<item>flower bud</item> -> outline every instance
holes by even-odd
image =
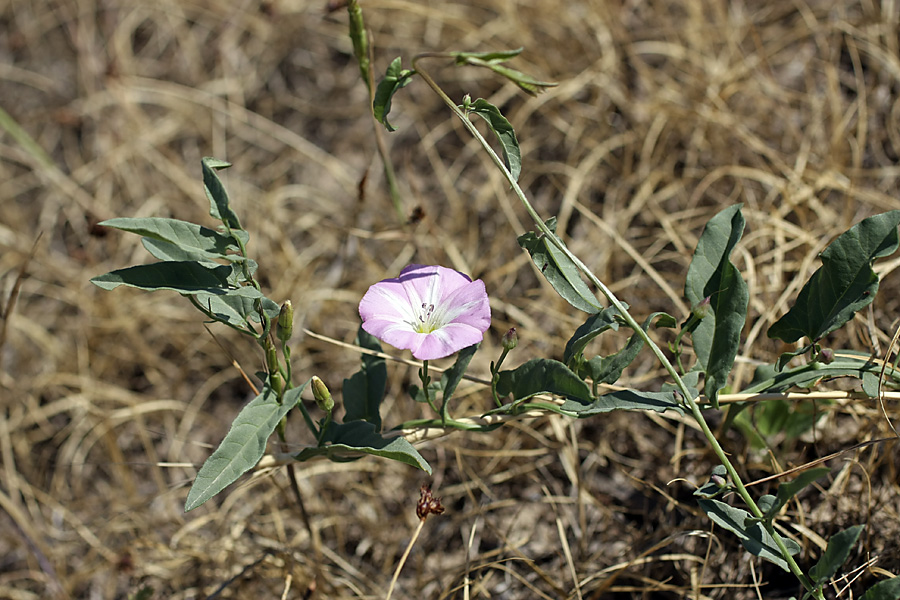
[[[329,414],[334,408],[334,402],[329,390],[322,380],[317,376],[312,376],[311,385],[314,397],[315,400],[320,409]]]
[[[710,313],[711,309],[711,298],[712,297],[708,296],[696,304],[692,308],[692,312],[695,317],[702,320],[704,318]]]
[[[277,372],[279,367],[276,349],[268,337],[265,340],[265,345],[266,367],[268,372],[272,373]]]
[[[293,330],[293,310],[291,300],[286,300],[281,307],[276,327],[276,334],[279,340],[286,344],[291,337]]]
[[[501,338],[501,345],[505,350],[509,351],[515,348],[518,344],[518,337],[517,332],[515,327],[508,330]]]
[[[281,397],[283,390],[283,380],[279,372],[275,371],[270,374],[269,378],[270,386],[277,396]]]
[[[830,364],[834,361],[835,357],[834,352],[831,348],[825,348],[818,353],[817,360],[822,363],[826,364]]]

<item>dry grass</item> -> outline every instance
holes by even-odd
[[[149,585],[159,598],[381,598],[415,524],[414,505],[424,474],[382,461],[301,463],[297,470],[316,537],[311,540],[289,492],[284,469],[259,472],[191,514],[181,512],[188,483],[250,393],[229,359],[186,302],[173,295],[101,291],[87,282],[94,275],[146,259],[135,237],[96,230],[96,220],[116,216],[169,216],[209,223],[199,175],[200,156],[213,155],[236,165],[224,176],[272,299],[292,298],[304,326],[321,335],[352,342],[357,325],[356,302],[368,285],[413,261],[450,265],[484,279],[492,296],[494,324],[473,369],[484,376],[502,333],[514,324],[524,341],[511,360],[558,355],[578,319],[537,276],[513,238],[529,228],[527,217],[463,131],[425,86],[415,82],[396,99],[389,142],[409,212],[421,205],[426,218],[408,230],[398,227],[384,188],[343,10],[326,15],[324,2],[93,2],[89,0],[0,1],[0,104],[47,155],[0,133],[0,304],[5,305],[37,236],[42,233],[0,346],[0,598],[124,598]],[[442,2],[371,0],[362,4],[375,40],[378,72],[394,57],[426,50],[527,48],[514,65],[561,85],[534,99],[482,72],[431,68],[454,99],[468,92],[500,105],[517,129],[524,153],[523,185],[543,215],[557,214],[572,248],[641,315],[661,309],[683,317],[682,278],[703,223],[719,208],[742,201],[749,228],[736,258],[751,288],[751,311],[735,385],[747,384],[756,361],[772,361],[780,349],[764,330],[784,311],[829,239],[866,215],[899,207],[900,63],[897,2],[738,1],[615,2],[606,0]],[[585,423],[552,418],[515,423],[496,435],[453,435],[420,447],[435,469],[432,484],[449,512],[429,520],[401,576],[396,598],[776,598],[798,593],[794,583],[773,566],[750,560],[731,536],[709,528],[689,496],[714,463],[695,430],[675,418],[614,413]],[[874,583],[881,569],[900,573],[897,446],[889,443],[834,460],[832,478],[791,506],[785,531],[803,544],[802,564],[811,565],[822,552],[821,541],[851,523],[869,524],[847,568],[862,570],[829,593],[847,598]],[[888,431],[875,405],[847,401],[834,406],[811,437],[778,444],[772,456],[752,452],[734,431],[724,441],[749,478],[761,477]],[[885,352],[900,299],[896,274],[888,274],[874,308],[831,342],[839,347]],[[336,392],[359,361],[353,353],[307,335],[295,349],[295,372],[320,375]],[[401,391],[415,371],[392,364],[387,423],[419,415]],[[252,344],[217,328],[217,337],[251,373],[262,363]],[[484,389],[471,385],[457,414],[476,414],[491,403]],[[625,373],[629,383],[651,389],[659,380],[647,361]]]

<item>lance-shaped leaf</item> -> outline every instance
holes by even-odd
[[[474,59],[498,64],[516,57],[524,50],[524,46],[516,49],[490,52],[466,52],[462,51],[449,53],[455,58],[457,65],[462,65],[469,64],[468,61]]]
[[[300,461],[305,461],[318,456],[325,456],[334,461],[350,461],[358,459],[365,455],[372,455],[398,461],[420,469],[431,475],[432,469],[427,462],[405,438],[399,436],[387,437],[377,432],[374,424],[362,420],[342,424],[332,423],[326,431],[320,446],[306,449],[293,456]]]
[[[805,336],[813,343],[846,323],[858,311],[872,302],[879,286],[878,275],[871,269],[874,260],[888,256],[898,249],[898,235],[897,228],[900,223],[900,209],[866,218],[838,237],[821,254],[822,265],[802,288],[793,307],[768,329],[768,336],[792,343]]]
[[[864,379],[867,373],[879,374],[881,367],[869,355],[842,350],[833,362],[826,364],[821,362],[811,363],[782,372],[778,372],[773,366],[765,365],[757,368],[753,381],[742,393],[761,393],[765,392],[780,393],[795,387],[802,388],[809,388],[816,384],[819,380],[840,377],[852,377],[858,379]],[[888,367],[886,373],[896,381],[900,375],[892,367]]]
[[[164,261],[145,265],[140,265],[117,270],[92,278],[91,282],[104,289],[110,290],[122,285],[151,291],[164,290],[172,290],[184,294],[194,294],[203,292],[220,295],[226,294],[254,298],[262,295],[254,287],[230,288],[229,281],[233,267],[227,265],[211,266],[207,263],[200,263],[192,261]]]
[[[543,234],[539,235],[530,232],[520,236],[517,240],[520,246],[529,252],[534,263],[559,295],[567,301],[574,307],[585,312],[592,314],[599,312],[602,308],[594,295],[582,279],[578,268],[573,261]],[[560,243],[562,243],[555,234],[556,218],[551,216],[545,223]]]
[[[774,500],[765,511],[765,519],[771,522],[777,514],[796,494],[816,480],[830,472],[830,469],[826,467],[819,467],[806,470],[790,481],[779,485]]]
[[[449,401],[453,395],[459,383],[462,379],[470,363],[480,344],[478,343],[463,349],[458,353],[457,358],[452,367],[443,373],[440,383],[440,387],[442,391],[442,401],[445,403]]]
[[[228,433],[218,447],[200,469],[190,490],[185,505],[185,511],[193,510],[220,492],[259,462],[265,452],[267,440],[283,417],[300,401],[300,396],[308,382],[301,387],[293,388],[284,394],[283,400],[280,404],[272,388],[267,388],[243,408],[234,421]]]
[[[464,108],[471,113],[476,114],[485,120],[499,141],[505,166],[516,182],[521,172],[521,154],[519,144],[514,130],[509,121],[505,118],[497,107],[481,98],[477,98],[474,102],[464,104]]]
[[[194,259],[223,259],[235,262],[242,262],[244,257],[232,253],[238,249],[232,237],[221,234],[211,229],[192,223],[175,219],[155,217],[145,218],[115,218],[101,222],[100,225],[142,235],[145,239],[165,242],[175,246]]]
[[[741,237],[745,223],[741,211],[741,203],[725,208],[708,222],[699,240],[687,273],[685,288],[685,296],[695,308],[708,300],[710,313],[703,318],[692,334],[693,346],[699,362],[705,374],[705,392],[714,407],[718,407],[717,398],[718,391],[725,386],[740,344],[740,337],[746,318],[749,295],[747,286],[737,269],[730,261],[730,255]]]
[[[597,356],[589,360],[585,370],[594,382],[600,384],[611,384],[616,382],[622,374],[625,368],[633,362],[643,347],[644,339],[635,332],[629,339],[625,347],[618,352],[605,357]],[[645,333],[655,320],[657,327],[674,327],[676,323],[674,317],[663,312],[655,312],[646,318],[641,327]]]
[[[626,389],[605,394],[588,403],[584,403],[570,399],[563,403],[559,408],[559,412],[579,418],[585,418],[618,410],[663,412],[670,410],[683,413],[674,392],[644,392],[636,390]]]
[[[146,237],[142,239],[142,244],[153,257],[162,261],[181,262],[194,261],[213,268],[221,264],[205,257],[201,253],[190,251],[171,243]],[[239,268],[233,268],[228,280],[229,284],[234,287],[239,287],[249,282],[248,275],[251,277],[258,269],[258,264],[251,258],[242,259],[238,262],[242,263]]]
[[[386,71],[385,77],[380,81],[376,89],[373,104],[373,113],[375,118],[384,125],[387,130],[392,132],[396,130],[389,122],[387,117],[390,112],[393,95],[400,89],[409,84],[416,71],[402,68],[401,63],[402,58],[398,57],[391,62]]]
[[[203,292],[193,295],[198,309],[211,318],[242,330],[248,321],[260,322],[260,318],[256,302],[260,302],[264,312],[271,321],[277,321],[280,311],[280,306],[267,297],[253,298],[244,296],[228,295],[216,295]]]
[[[497,387],[497,391],[500,396],[506,396],[511,394],[516,401],[524,400],[538,394],[553,394],[576,400],[584,404],[588,404],[593,400],[590,389],[587,384],[564,364],[558,361],[538,358],[530,360],[515,369],[500,371]]]
[[[210,157],[205,157],[201,160],[205,192],[210,204],[210,215],[219,220],[225,225],[226,230],[242,230],[238,217],[231,209],[227,192],[217,174],[218,170],[230,167],[230,163]]]
[[[769,561],[789,572],[789,567],[772,535],[767,531],[759,521],[755,519],[745,510],[734,507],[712,498],[698,500],[699,505],[716,524],[737,535],[745,549],[753,554]],[[779,536],[787,549],[790,555],[796,555],[802,548],[791,539]]]
[[[380,406],[386,392],[387,372],[385,359],[367,354],[361,354],[361,367],[359,371],[343,382],[343,400],[345,411],[345,421],[363,420],[373,424],[378,432],[381,428],[382,424],[380,414]],[[359,347],[381,352],[382,348],[377,338],[368,333],[360,327],[357,334],[356,343]]]
[[[578,327],[572,336],[567,342],[564,352],[563,361],[573,371],[578,372],[580,366],[583,362],[583,352],[589,342],[607,330],[618,330],[619,324],[618,320],[619,312],[616,307],[611,306],[588,317],[586,321]]]
[[[838,570],[847,560],[860,535],[864,529],[864,525],[857,525],[837,533],[829,539],[825,552],[815,566],[810,570],[809,575],[814,586],[819,587],[825,584],[836,574]]]
[[[557,83],[540,81],[526,74],[501,64],[521,53],[522,48],[514,50],[508,51],[477,53],[465,52],[456,52],[452,53],[458,65],[469,65],[487,68],[515,83],[522,90],[531,95],[536,95],[549,87],[555,87]]]
[[[900,600],[900,575],[893,578],[881,581],[873,586],[863,595],[861,600]]]

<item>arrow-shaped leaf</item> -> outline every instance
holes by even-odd
[[[521,235],[517,240],[520,246],[529,252],[534,263],[556,291],[575,308],[591,314],[597,313],[602,309],[595,297],[581,277],[580,272],[574,262],[543,234],[539,235],[531,232]],[[556,217],[552,217],[545,222],[551,232],[555,232],[556,222]],[[557,235],[556,240],[560,241]]]
[[[708,222],[699,240],[687,273],[684,296],[696,307],[708,299],[711,314],[705,316],[691,334],[695,352],[706,377],[705,390],[714,407],[718,405],[717,400],[718,391],[725,386],[740,344],[740,338],[746,317],[749,295],[747,286],[736,267],[730,261],[730,255],[741,237],[745,223],[741,211],[741,204],[735,204],[721,211]]]
[[[503,160],[513,179],[517,181],[521,172],[521,156],[519,144],[514,130],[511,124],[501,113],[497,107],[481,98],[464,106],[470,112],[476,114],[484,119],[496,136],[501,146]]]
[[[879,286],[879,278],[872,268],[873,261],[893,254],[898,249],[898,235],[897,228],[900,223],[900,210],[895,210],[868,218],[855,225],[832,242],[821,254],[822,265],[802,288],[794,305],[786,314],[769,328],[767,336],[792,343],[805,336],[812,342],[816,342],[848,321],[858,311],[872,302]]]
[[[409,84],[416,71],[402,68],[401,58],[397,57],[390,64],[386,71],[385,77],[380,81],[376,89],[373,104],[373,112],[375,119],[384,125],[387,130],[392,132],[396,130],[386,118],[390,112],[393,95],[400,89]]]
[[[228,195],[216,172],[232,166],[228,163],[211,157],[205,157],[201,160],[205,192],[210,203],[210,215],[223,223],[227,230],[242,230],[238,217],[230,207]]]
[[[327,456],[330,460],[341,461],[355,460],[366,454],[398,461],[420,469],[431,475],[432,469],[427,462],[405,438],[399,436],[393,437],[386,437],[376,431],[374,424],[364,421],[355,421],[342,424],[332,423],[325,434],[320,447],[308,448],[295,455],[296,460],[305,461],[317,456]]]
[[[243,408],[234,421],[228,433],[218,447],[200,469],[190,490],[185,505],[186,512],[198,507],[221,491],[258,463],[265,451],[267,442],[278,423],[298,402],[308,382],[301,387],[293,388],[284,394],[283,402],[279,403],[276,395],[271,388],[267,388]]]

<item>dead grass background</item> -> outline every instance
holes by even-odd
[[[0,134],[0,295],[5,304],[35,239],[41,234],[0,349],[0,598],[130,598],[146,586],[159,598],[381,598],[414,526],[418,486],[430,480],[449,512],[428,522],[402,574],[395,598],[779,598],[798,593],[795,584],[775,567],[750,560],[731,536],[709,528],[689,496],[714,463],[696,432],[675,418],[620,413],[576,424],[556,417],[516,423],[491,436],[452,435],[420,448],[434,467],[434,477],[383,461],[301,463],[297,469],[315,534],[312,540],[289,493],[284,469],[258,473],[189,515],[181,509],[191,479],[249,395],[248,388],[187,303],[174,295],[98,290],[89,277],[147,259],[135,237],[95,228],[96,221],[116,216],[165,216],[210,223],[199,174],[200,157],[209,154],[235,163],[224,176],[272,299],[292,298],[303,327],[338,340],[352,341],[357,326],[356,303],[367,286],[413,261],[446,264],[486,280],[495,322],[472,366],[483,376],[507,327],[518,326],[522,342],[510,360],[559,355],[578,319],[535,274],[513,237],[530,228],[526,215],[462,129],[420,81],[402,91],[391,118],[400,131],[387,137],[409,212],[420,205],[426,218],[408,229],[399,228],[385,193],[363,89],[352,57],[343,9],[327,15],[324,2],[9,0],[0,3],[0,104],[43,151],[30,150],[11,132]],[[661,309],[683,318],[682,278],[703,223],[721,207],[742,201],[749,227],[735,257],[751,288],[751,311],[734,384],[746,384],[757,361],[773,361],[780,349],[764,331],[784,311],[830,238],[867,215],[899,207],[900,63],[897,2],[749,1],[484,0],[480,2],[373,0],[363,2],[380,74],[394,56],[449,49],[492,50],[525,46],[514,66],[560,85],[533,99],[481,71],[429,66],[453,98],[484,96],[501,107],[516,127],[524,152],[523,186],[544,216],[557,215],[573,249],[641,315]],[[853,523],[869,524],[842,582],[828,594],[849,598],[900,566],[896,446],[889,443],[832,461],[833,475],[791,506],[784,531],[803,544],[802,565],[814,564],[828,536]],[[735,431],[724,442],[750,479],[880,436],[888,429],[874,404],[856,401],[830,406],[815,433],[799,441],[773,440],[773,454],[753,452]],[[884,353],[900,299],[893,261],[873,309],[831,342],[836,346]],[[297,340],[295,373],[321,376],[336,393],[359,361],[350,351],[309,336]],[[394,363],[384,416],[389,425],[421,414],[402,394],[415,369]],[[214,332],[250,373],[262,364],[254,346],[223,329]],[[476,414],[490,405],[489,394],[474,384],[466,388],[456,414]],[[660,379],[648,360],[626,372],[627,383],[652,389]]]

